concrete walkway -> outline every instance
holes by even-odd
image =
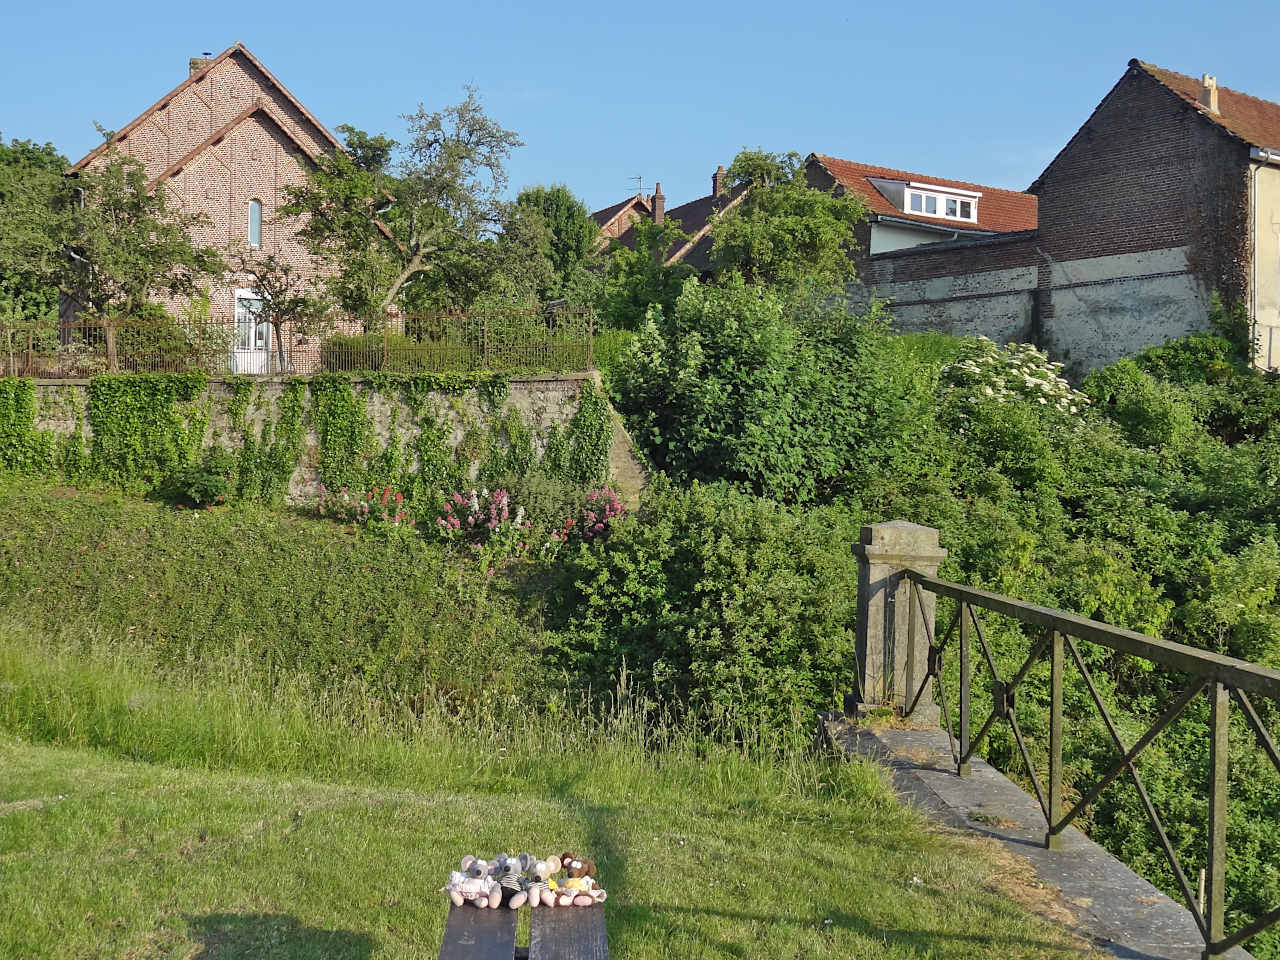
[[[1063,851],[1051,852],[1044,848],[1045,823],[1038,802],[980,758],[973,759],[971,777],[958,778],[944,731],[860,727],[840,717],[825,719],[821,725],[829,741],[851,755],[869,756],[888,764],[897,793],[937,823],[997,840],[1007,851],[1028,861],[1042,884],[1059,889],[1064,907],[1075,916],[1074,931],[1105,953],[1130,960],[1200,960],[1204,947],[1194,920],[1184,906],[1170,899],[1073,827],[1063,831]],[[1234,960],[1252,960],[1251,955],[1238,947],[1227,955]]]

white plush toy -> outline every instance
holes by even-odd
[[[478,907],[497,907],[501,901],[501,892],[498,884],[490,874],[489,863],[470,855],[461,858],[461,871],[452,871],[448,881],[442,890],[447,893],[455,906],[461,907],[466,901]]]

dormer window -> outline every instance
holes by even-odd
[[[981,193],[912,182],[905,191],[905,211],[930,216],[976,223],[977,219],[977,203]]]

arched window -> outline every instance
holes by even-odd
[[[249,201],[248,236],[248,242],[251,247],[261,247],[261,202],[255,199]]]

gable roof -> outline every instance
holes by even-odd
[[[314,127],[324,139],[338,149],[342,149],[341,145],[331,132],[310,113],[241,42],[237,41],[210,61],[201,69],[190,76],[129,123],[114,134],[108,143],[115,144],[126,139],[130,133],[167,105],[172,99],[205,77],[218,65],[229,57],[239,55],[248,60]],[[70,168],[70,172],[82,170],[95,158],[105,151],[109,144],[105,142],[90,151]],[[240,122],[242,117],[232,122]],[[215,134],[211,141],[219,135]]]
[[[960,231],[1001,233],[1035,229],[1038,221],[1038,198],[1032,194],[849,161],[813,152],[808,159],[819,163],[842,188],[860,198],[873,215],[903,220]],[[982,193],[977,205],[977,223],[968,223],[948,218],[901,210],[873,184],[872,178],[907,183],[913,182]]]
[[[1219,113],[1215,114],[1199,102],[1201,80],[1134,59],[1129,61],[1129,66],[1138,68],[1196,108],[1208,120],[1221,127],[1239,139],[1259,148],[1280,148],[1280,104],[1262,99],[1222,86],[1217,86]]]
[[[641,193],[637,194],[611,206],[592,213],[591,217],[602,230],[615,220],[621,214],[634,205],[638,205],[647,212],[651,209],[647,200]]]

